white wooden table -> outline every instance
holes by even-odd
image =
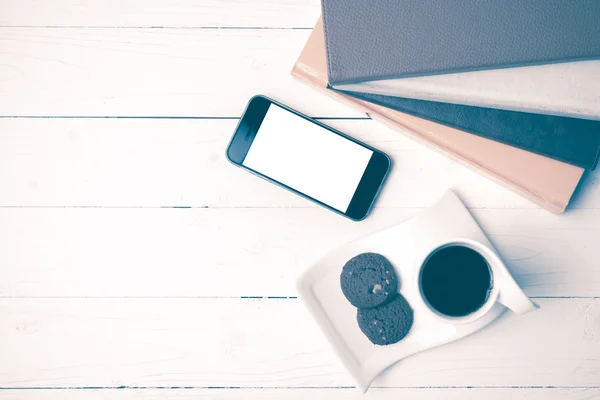
[[[319,0],[0,0],[0,399],[293,399],[358,399],[362,397],[296,297],[294,281],[309,263],[336,245],[414,215],[453,186],[505,258],[518,281],[542,308],[520,319],[508,313],[496,324],[465,340],[412,357],[378,379],[366,399],[600,399],[600,171],[589,174],[566,215],[555,216],[473,172],[291,79],[289,72],[319,14]],[[257,92],[266,94],[389,152],[396,166],[372,216],[362,223],[349,222],[229,165],[223,152],[246,101]]]

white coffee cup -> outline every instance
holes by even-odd
[[[499,256],[494,250],[487,246],[474,240],[463,238],[459,238],[443,242],[434,247],[420,263],[419,269],[415,275],[421,299],[428,309],[439,318],[454,324],[463,324],[470,323],[479,319],[488,313],[497,301],[519,314],[530,311],[536,306],[519,290],[513,290],[513,288],[518,288],[515,281],[507,271],[502,261]],[[439,311],[430,304],[424,294],[422,284],[422,272],[429,259],[440,250],[455,246],[459,246],[468,248],[477,252],[486,262],[490,272],[491,289],[490,289],[486,300],[475,311],[463,316],[449,316]]]

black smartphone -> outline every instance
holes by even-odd
[[[356,221],[366,218],[378,194],[391,167],[391,160],[386,154],[264,96],[255,96],[249,102],[242,116],[227,150],[227,158],[234,164],[337,213]]]

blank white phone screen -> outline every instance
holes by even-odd
[[[248,152],[242,164],[247,167],[345,213],[373,154],[372,150],[368,149],[292,113],[274,104],[271,104]]]

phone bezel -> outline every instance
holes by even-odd
[[[360,221],[366,218],[373,206],[387,176],[391,168],[391,159],[383,152],[357,140],[301,113],[265,96],[258,95],[251,98],[236,128],[232,138],[228,146],[226,154],[228,159],[231,163],[283,188],[288,190],[354,221]],[[243,165],[244,160],[271,104],[274,104],[302,118],[318,125],[330,131],[374,152],[345,213],[297,190]]]

